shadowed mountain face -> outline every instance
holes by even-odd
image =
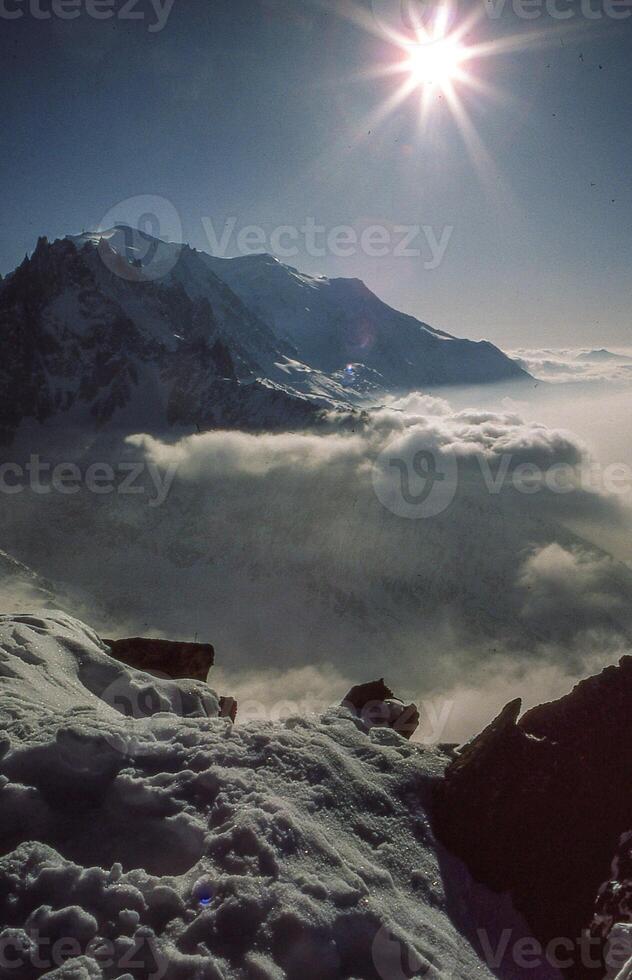
[[[252,334],[271,343],[268,332],[243,308],[227,287],[208,274],[210,298],[191,294],[178,281],[153,282],[116,275],[114,262],[105,263],[96,246],[88,242],[80,250],[69,240],[50,243],[41,238],[35,251],[0,287],[0,329],[5,342],[0,376],[1,442],[9,444],[24,419],[43,423],[61,419],[69,426],[98,428],[111,424],[128,432],[142,426],[160,432],[174,426],[212,428],[217,426],[255,428],[278,423],[305,425],[315,420],[316,408],[300,395],[269,383],[255,381],[260,368],[252,350]],[[243,326],[244,345],[231,333],[236,321]]]
[[[9,444],[24,420],[93,429],[113,426],[124,431],[227,428],[264,429],[306,427],[318,422],[323,410],[356,408],[368,389],[376,393],[429,385],[496,381],[527,377],[518,366],[491,345],[455,340],[389,308],[356,280],[312,280],[266,256],[219,261],[185,246],[169,245],[120,227],[108,233],[81,236],[52,243],[40,238],[34,254],[0,284],[0,325],[5,351],[0,372],[0,442]],[[357,362],[353,370],[344,372],[350,358]],[[162,263],[156,277],[156,254]]]
[[[619,664],[579,684],[566,698],[532,709],[519,720],[521,701],[512,701],[483,733],[466,745],[448,769],[437,795],[437,829],[447,846],[466,861],[476,878],[499,891],[509,891],[516,905],[543,943],[559,936],[574,942],[576,957],[580,936],[590,926],[597,892],[609,873],[611,858],[622,835],[630,829],[632,809],[630,762],[632,755],[632,657],[624,657]],[[591,968],[588,956],[579,956],[569,975],[575,977],[603,976],[603,966]]]
[[[203,256],[205,262],[220,277],[225,280],[248,307],[259,314],[277,333],[296,347],[302,360],[327,373],[341,372],[349,362],[377,373],[385,387],[397,390],[410,389],[422,385],[472,384],[524,379],[528,377],[518,365],[490,343],[464,340],[434,329],[412,317],[392,309],[371,292],[361,280],[316,278],[301,273],[266,254],[227,259]]]

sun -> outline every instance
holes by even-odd
[[[410,47],[406,63],[406,67],[410,73],[411,79],[415,84],[420,86],[425,84],[444,86],[458,78],[460,73],[460,67],[467,58],[468,53],[465,47],[454,38],[446,37],[422,42]]]
[[[365,145],[366,137],[400,114],[410,135],[400,147],[403,156],[414,153],[415,138],[408,124],[416,113],[419,147],[444,146],[440,127],[452,124],[459,133],[471,162],[481,182],[497,199],[500,183],[497,166],[489,154],[470,111],[470,105],[477,110],[486,103],[506,108],[516,100],[510,94],[497,87],[490,79],[490,64],[495,58],[562,43],[565,35],[572,37],[577,28],[567,25],[491,36],[486,2],[470,4],[471,9],[460,11],[459,0],[346,0],[336,6],[339,15],[382,43],[380,60],[348,76],[351,83],[376,83],[384,88],[383,97],[349,129],[350,139],[343,142],[351,149]],[[316,0],[330,9],[332,0]]]

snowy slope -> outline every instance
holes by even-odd
[[[88,245],[86,252],[91,269],[100,280],[101,266],[119,271],[117,256],[122,260],[131,253],[141,255],[149,248],[148,257],[155,257],[152,242],[161,249],[165,272],[160,278],[148,280],[166,288],[180,287],[191,301],[209,303],[213,312],[213,321],[226,339],[240,349],[243,359],[242,370],[247,377],[255,372],[260,374],[283,354],[296,354],[289,345],[282,351],[272,330],[246,307],[226,283],[219,279],[201,260],[200,254],[186,246],[161,243],[138,231],[120,226],[107,232],[95,234],[89,233],[67,238],[81,251]],[[123,267],[123,275],[114,276],[107,288],[117,288],[127,311],[132,317],[135,311],[129,305],[138,297],[149,327],[160,323],[155,310],[147,309],[145,291],[125,288],[133,281]],[[151,278],[156,272],[152,265],[147,272]],[[142,270],[139,270],[139,281],[135,285],[142,284]]]
[[[0,549],[0,590],[5,606],[9,606],[13,609],[20,611],[24,608],[30,608],[34,605],[41,607],[52,608],[59,605],[59,596],[55,595],[51,583],[43,579],[32,569]]]
[[[320,405],[272,380],[258,381],[260,344],[247,342],[258,325],[223,283],[213,305],[207,296],[189,295],[179,282],[134,280],[112,271],[110,250],[107,261],[95,245],[85,242],[80,252],[68,239],[51,244],[41,238],[33,255],[0,284],[0,333],[4,341],[4,355],[0,370],[0,443],[10,443],[26,420],[49,425],[60,419],[63,425],[88,430],[112,425],[131,432],[141,425],[152,431],[165,431],[177,425],[184,428],[305,426],[316,420]],[[236,341],[229,331],[233,321],[243,324],[244,343]],[[215,285],[212,273],[206,273],[211,286]]]
[[[120,226],[103,233],[78,236],[72,239],[79,248],[88,240],[134,262],[134,256],[147,254],[153,263],[157,253],[169,270],[162,281],[180,284],[192,299],[204,298],[211,303],[224,334],[242,345],[263,374],[275,381],[291,384],[309,394],[310,384],[323,386],[329,397],[350,398],[354,390],[407,389],[423,385],[466,384],[525,379],[525,371],[490,343],[457,339],[393,309],[377,298],[360,280],[314,278],[282,263],[267,253],[228,259],[214,257],[186,246],[160,242],[132,229]],[[305,379],[306,368],[314,377]],[[350,363],[354,372],[344,372]]]
[[[355,380],[362,381],[366,371],[375,373],[372,386],[401,390],[426,385],[482,383],[526,378],[525,372],[492,344],[458,339],[397,311],[381,301],[360,280],[316,278],[299,272],[268,254],[255,254],[229,259],[214,257],[186,246],[162,242],[122,225],[105,232],[85,234],[72,239],[79,248],[89,241],[129,262],[147,263],[148,273],[169,269],[161,281],[179,283],[191,298],[210,300],[224,334],[242,345],[267,376],[280,381],[275,369],[293,359],[343,383],[353,392]],[[343,372],[350,363],[355,366],[354,376]]]
[[[33,254],[0,283],[0,330],[6,354],[0,367],[0,444],[10,444],[25,421],[50,426],[56,423],[82,431],[116,427],[129,432],[142,428],[160,434],[175,428],[297,428],[319,423],[325,410],[348,412],[390,392],[435,385],[517,380],[528,377],[514,362],[490,344],[456,340],[387,307],[358,280],[318,280],[305,276],[265,255],[222,261],[185,246],[163,242],[119,225],[107,232],[87,233],[51,243],[41,237]]]
[[[99,276],[98,263],[123,273],[119,293],[131,292],[123,285],[129,282],[129,261],[143,261],[133,256],[147,255],[147,276],[153,277],[158,270],[165,273],[156,281],[165,288],[184,293],[193,303],[210,305],[214,322],[231,351],[239,378],[264,378],[271,382],[329,407],[346,407],[354,400],[354,392],[344,378],[333,378],[300,360],[296,348],[286,339],[279,338],[265,320],[252,311],[222,278],[214,272],[207,261],[210,257],[187,246],[161,242],[141,232],[121,225],[104,233],[87,233],[69,238],[81,252],[87,244],[92,270]],[[140,312],[129,308],[129,299],[122,298],[122,302],[131,317]],[[146,321],[156,320],[155,314],[150,310],[145,313]],[[162,264],[154,268],[158,256]]]
[[[0,944],[12,965],[0,964],[0,976],[25,980],[40,975],[77,980],[134,976],[170,980],[334,980],[338,978],[397,980],[414,975],[469,980],[521,974],[490,972],[453,924],[447,911],[457,894],[462,929],[490,921],[489,897],[473,886],[460,866],[442,861],[435,848],[426,808],[430,786],[446,762],[439,753],[424,753],[387,729],[368,736],[344,709],[332,709],[321,717],[295,717],[282,724],[254,724],[241,728],[217,717],[217,698],[199,681],[160,681],[114,662],[91,629],[63,615],[0,617],[0,716],[5,734],[0,747],[0,797],[3,856],[0,863]],[[63,954],[71,960],[57,972],[50,972]]]
[[[347,364],[360,365],[378,373],[384,386],[391,389],[409,389],[424,385],[467,384],[501,381],[528,377],[517,364],[488,342],[477,343],[452,337],[386,305],[358,279],[332,279],[311,277],[281,263],[270,255],[262,254],[229,259],[204,256],[207,265],[230,285],[245,303],[271,325],[279,336],[287,338],[297,349],[302,360],[327,373],[342,372]]]

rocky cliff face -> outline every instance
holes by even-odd
[[[32,256],[0,284],[0,328],[4,353],[0,373],[0,444],[11,444],[21,423],[30,419],[42,424],[59,417],[69,425],[98,428],[110,423],[133,429],[140,423],[152,431],[164,431],[174,425],[204,428],[236,425],[248,429],[279,425],[307,425],[318,417],[318,408],[300,395],[257,380],[263,370],[260,362],[282,356],[270,332],[211,271],[205,271],[206,290],[188,288],[173,277],[157,282],[118,276],[101,254],[108,244],[76,243],[66,240],[51,243],[41,237]]]
[[[524,380],[529,376],[511,359],[487,342],[475,343],[441,333],[386,306],[359,281],[311,279],[265,255],[233,260],[215,260],[186,246],[164,243],[121,225],[107,232],[88,233],[51,243],[41,237],[33,254],[0,283],[0,325],[4,354],[0,372],[0,445],[9,445],[23,422],[47,423],[60,418],[63,425],[82,429],[108,426],[161,433],[173,427],[262,429],[306,427],[320,420],[325,409],[347,412],[362,405],[364,396],[434,385]]]
[[[619,665],[579,684],[566,698],[535,708],[519,718],[521,701],[512,701],[486,730],[464,747],[449,767],[436,795],[436,828],[447,846],[465,860],[476,877],[498,891],[509,891],[518,909],[524,913],[536,935],[544,942],[562,936],[578,946],[582,931],[590,927],[597,892],[606,877],[618,840],[630,827],[632,811],[632,657],[625,657]],[[577,961],[569,976],[603,976],[603,969]],[[598,938],[605,939],[607,928]]]

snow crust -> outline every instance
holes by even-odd
[[[60,980],[143,977],[332,980],[339,977],[396,980],[412,976],[472,979],[494,976],[450,920],[446,879],[428,820],[427,804],[431,787],[446,762],[440,752],[424,752],[388,729],[366,732],[345,708],[332,708],[323,715],[233,727],[228,720],[218,718],[218,699],[201,682],[160,680],[116,663],[90,628],[64,614],[0,616],[0,807],[3,856],[0,861],[1,976],[25,980],[43,973],[36,965],[66,949],[69,960],[51,963],[45,975]],[[458,871],[461,904],[469,898],[465,875]]]

